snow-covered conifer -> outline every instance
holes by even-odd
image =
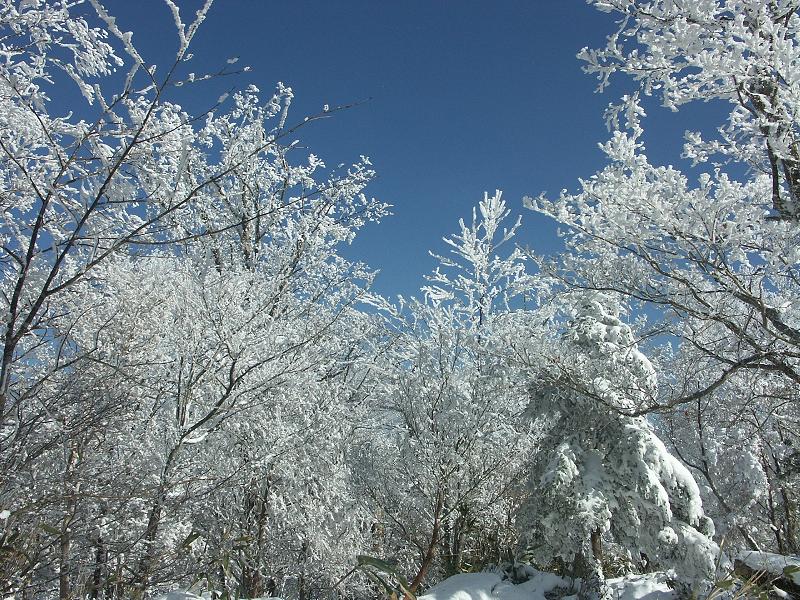
[[[656,384],[654,368],[637,347],[631,328],[619,318],[619,306],[608,296],[595,293],[579,294],[573,315],[558,340],[554,340],[550,362],[541,381],[532,386],[531,414],[549,427],[529,483],[531,495],[522,511],[527,544],[538,560],[546,561],[559,556],[584,579],[583,594],[588,597],[605,594],[602,582],[602,538],[609,538],[627,550],[636,563],[644,556],[648,566],[674,570],[680,580],[696,584],[713,578],[717,547],[711,540],[713,525],[703,512],[698,487],[687,468],[671,455],[645,418],[628,416],[620,412],[640,404],[643,396],[653,395]]]

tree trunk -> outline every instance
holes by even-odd
[[[441,526],[441,517],[443,506],[443,494],[439,492],[434,512],[434,518],[433,527],[427,549],[421,563],[419,570],[410,585],[410,592],[414,595],[425,578],[433,562],[439,542]]]
[[[256,520],[255,552],[249,557],[249,561],[243,566],[241,587],[243,596],[249,598],[262,597],[265,591],[265,582],[261,570],[261,564],[267,527],[269,479],[260,493],[247,493],[245,501],[245,519],[244,530],[248,531],[250,527],[250,516],[258,509]],[[252,482],[251,489],[257,489],[257,482]]]
[[[69,530],[65,528],[60,537],[59,568],[59,600],[69,600],[71,597],[71,593],[69,577],[70,565],[70,555],[71,543]]]
[[[598,528],[590,533],[589,552],[583,547],[577,552],[573,564],[573,575],[583,580],[578,594],[578,600],[606,600],[609,596],[608,588],[605,584],[602,568],[602,555],[601,532]]]
[[[602,538],[600,529],[596,529],[591,532],[590,538],[592,553],[594,560],[601,566],[603,561],[602,546]]]
[[[136,591],[136,597],[142,597],[145,591],[155,563],[155,546],[162,513],[167,497],[168,483],[173,463],[176,459],[182,447],[183,436],[174,447],[173,446],[166,458],[159,485],[148,517],[148,521],[143,539],[145,544],[144,555],[140,563],[134,584]]]
[[[160,487],[157,493],[157,497],[154,501],[150,511],[143,541],[145,545],[144,554],[140,562],[136,577],[134,581],[135,591],[134,597],[139,598],[143,597],[155,562],[155,544],[158,532],[161,516],[163,503],[162,501],[165,491]]]
[[[99,534],[96,542],[95,565],[92,576],[91,583],[91,587],[89,597],[92,600],[96,600],[100,594],[100,590],[103,586],[103,574],[106,570],[108,554],[102,535]]]
[[[69,600],[72,596],[72,592],[70,579],[72,542],[72,525],[76,515],[77,497],[80,485],[75,483],[77,467],[80,459],[80,452],[73,446],[68,449],[63,485],[63,493],[66,500],[65,512],[61,526],[61,532],[59,542],[59,600]],[[66,421],[63,427],[67,428]]]
[[[454,523],[451,550],[450,553],[450,570],[453,574],[457,574],[461,572],[463,564],[463,550],[467,532],[467,525],[468,521],[467,514],[467,509],[460,510]]]

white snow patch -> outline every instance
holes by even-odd
[[[480,573],[455,575],[433,587],[424,595],[418,597],[418,600],[545,600],[545,594],[559,587],[569,588],[569,581],[553,574],[537,571],[525,582],[516,585],[494,573]],[[606,580],[614,600],[675,600],[675,596],[666,583],[666,577],[661,573],[626,577]]]
[[[617,600],[637,600],[641,599],[652,600],[675,600],[675,593],[669,588],[666,582],[666,576],[662,573],[654,573],[645,575],[630,575],[625,577],[607,580],[606,582],[612,592],[611,596]]]
[[[186,591],[177,590],[169,592],[165,595],[156,598],[156,600],[202,600],[201,597]]]
[[[523,583],[515,584],[496,573],[469,573],[455,575],[432,587],[426,594],[419,596],[417,600],[546,600],[545,594],[557,588],[569,589],[571,582],[554,574],[526,568],[529,579]],[[675,596],[666,583],[666,577],[662,572],[644,575],[633,575],[606,581],[614,600],[675,600]],[[176,590],[160,596],[155,600],[209,600],[212,596],[208,593],[199,596],[186,591]],[[265,598],[262,600],[280,600],[280,598]],[[566,596],[561,600],[568,600],[572,596]]]
[[[173,590],[162,596],[158,596],[155,600],[211,600],[216,597],[209,592],[205,592],[200,596],[184,590]],[[251,600],[281,600],[281,598],[273,597],[268,598],[264,597],[262,598],[255,598]]]
[[[491,573],[468,573],[455,575],[434,586],[424,596],[419,596],[417,600],[490,600],[498,598],[493,592],[494,588],[502,582],[502,578],[499,574]]]
[[[765,552],[747,551],[739,554],[736,558],[749,568],[758,571],[764,570],[776,575],[784,572],[785,568],[790,566],[800,568],[800,556],[774,554]],[[791,579],[795,585],[800,585],[800,571],[791,573]]]

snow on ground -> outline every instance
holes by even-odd
[[[427,594],[418,597],[418,600],[489,600],[500,597],[493,593],[496,587],[501,584],[502,578],[499,574],[491,573],[468,573],[453,576],[432,587]]]
[[[557,588],[570,588],[570,581],[549,573],[535,572],[529,579],[521,584],[514,584],[495,573],[479,573],[455,575],[433,587],[424,595],[417,600],[545,600],[545,594]],[[615,600],[675,600],[675,595],[668,587],[663,574],[648,574],[607,580],[612,596]]]
[[[524,583],[514,584],[497,573],[471,573],[455,575],[432,587],[425,595],[419,596],[417,600],[546,600],[546,594],[558,588],[564,589],[566,594],[571,586],[571,581],[553,574],[534,570],[528,567],[525,571],[529,578]],[[675,600],[675,594],[667,587],[664,574],[656,573],[645,575],[634,575],[607,580],[613,600]],[[210,597],[207,593],[199,596],[183,591],[173,591],[155,600],[206,600]],[[563,600],[574,600],[575,596],[564,596]],[[276,597],[262,600],[281,600]]]
[[[800,570],[800,556],[789,556],[765,552],[747,551],[739,554],[736,558],[746,566],[755,571],[759,571],[764,570],[775,575],[783,573],[785,568],[791,566],[796,567]],[[800,586],[800,571],[794,571],[789,575],[794,584]]]
[[[666,576],[662,573],[654,573],[645,575],[631,575],[621,578],[611,579],[606,582],[611,590],[611,597],[617,600],[675,600],[675,593],[668,586],[666,582]]]
[[[200,596],[194,594],[187,591],[175,590],[161,596],[159,596],[154,600],[209,600],[212,596],[207,592]],[[251,600],[282,600],[279,598],[273,597],[269,598],[263,597],[265,598],[256,598]]]

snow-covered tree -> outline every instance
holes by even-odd
[[[516,500],[515,480],[527,457],[533,437],[522,416],[527,399],[524,381],[505,358],[507,337],[514,334],[515,315],[510,304],[525,288],[524,256],[517,248],[504,252],[520,222],[507,229],[501,228],[510,213],[498,192],[481,200],[470,224],[461,221],[459,234],[445,239],[452,254],[437,257],[440,264],[424,289],[425,300],[412,300],[397,317],[375,391],[376,418],[362,451],[368,456],[381,456],[373,471],[363,472],[365,494],[379,522],[378,551],[401,559],[413,589],[440,576],[455,573],[477,561],[501,559],[498,553],[512,547],[513,535],[510,519]]]
[[[717,532],[727,547],[773,548],[782,554],[795,554],[798,548],[797,523],[798,456],[797,449],[798,405],[791,402],[793,389],[781,389],[780,378],[755,372],[739,375],[711,393],[674,411],[662,414],[658,421],[659,432],[668,439],[675,454],[693,470],[703,493],[703,502],[707,514],[714,519]],[[705,374],[693,364],[691,368],[680,364],[680,360],[697,360],[691,356],[674,358],[679,363],[668,366],[672,372],[693,374],[697,378]]]
[[[628,551],[635,563],[643,556],[648,566],[675,570],[678,579],[695,584],[713,578],[717,547],[710,539],[714,527],[703,513],[698,487],[688,469],[671,455],[645,418],[621,415],[619,411],[642,403],[642,396],[651,396],[656,385],[655,371],[645,356],[638,350],[630,327],[619,318],[619,307],[607,296],[588,292],[575,299],[575,310],[560,339],[552,341],[548,363],[532,387],[531,416],[547,426],[548,433],[535,458],[529,497],[521,513],[520,526],[526,533],[527,545],[536,559],[545,563],[556,556],[566,561],[584,581],[581,594],[586,597],[603,596],[602,540],[605,535]]]
[[[206,1],[190,24],[183,22],[178,5],[166,0],[175,19],[179,48],[166,71],[145,62],[126,33],[100,3],[4,2],[0,14],[2,65],[0,69],[0,173],[4,182],[0,258],[4,347],[0,375],[0,530],[0,592],[73,597],[138,597],[154,586],[205,579],[208,585],[234,593],[260,594],[272,587],[302,598],[336,581],[346,570],[364,535],[352,500],[345,454],[358,382],[351,375],[359,359],[363,318],[353,307],[365,294],[373,273],[337,253],[365,223],[381,218],[387,207],[362,193],[373,173],[366,157],[350,167],[329,171],[316,155],[302,156],[282,139],[295,130],[287,121],[292,90],[282,85],[264,102],[255,87],[208,101],[209,112],[191,115],[175,101],[192,81],[209,77],[186,72],[190,42],[212,4]],[[84,101],[67,108],[49,98],[73,98],[69,85],[77,85]]]
[[[719,410],[735,418],[724,426],[733,437],[752,412],[757,427],[745,426],[749,439],[763,432],[781,439],[772,471],[790,472],[797,440],[797,384],[800,380],[797,266],[800,229],[797,206],[798,170],[797,141],[800,100],[795,73],[800,54],[798,5],[793,1],[735,0],[690,2],[605,0],[594,2],[597,8],[620,15],[620,26],[603,49],[581,51],[588,72],[597,73],[603,89],[615,73],[630,75],[640,87],[608,112],[613,137],[601,147],[608,157],[608,166],[582,182],[580,191],[551,200],[530,201],[533,207],[567,226],[565,238],[569,251],[560,261],[541,261],[544,269],[570,287],[621,294],[628,302],[646,308],[653,324],[653,344],[665,347],[652,356],[680,356],[663,364],[658,392],[619,410],[631,416],[675,409],[675,427],[683,410],[705,417]],[[694,180],[675,166],[656,166],[646,157],[643,104],[655,95],[672,111],[692,102],[708,101],[729,109],[726,123],[709,123],[703,134],[687,132],[683,155],[705,171]],[[698,459],[702,451],[696,443],[685,457],[705,486],[726,488],[709,470],[710,483]],[[796,512],[796,499],[786,493],[780,535],[771,543],[787,548],[785,531]],[[752,548],[774,530],[764,526],[759,533],[737,531],[736,540]],[[676,447],[698,433],[697,420],[688,419],[686,435],[673,431]],[[710,417],[713,423],[726,422],[724,415]],[[712,491],[706,496],[721,507]],[[711,429],[705,426],[703,436],[712,436]],[[717,440],[724,445],[727,433]]]
[[[598,10],[617,13],[622,17],[618,31],[610,37],[607,46],[599,50],[585,49],[578,55],[586,62],[585,70],[598,76],[601,89],[608,85],[611,75],[616,72],[627,74],[638,81],[645,95],[659,95],[664,105],[673,110],[695,101],[724,100],[731,106],[728,121],[718,129],[719,139],[705,142],[699,133],[687,134],[686,155],[701,162],[718,153],[747,163],[769,177],[770,193],[756,203],[771,209],[773,218],[797,221],[799,164],[797,108],[800,97],[795,81],[795,67],[799,51],[797,41],[800,18],[795,0],[735,0],[687,2],[664,0],[592,0]]]

